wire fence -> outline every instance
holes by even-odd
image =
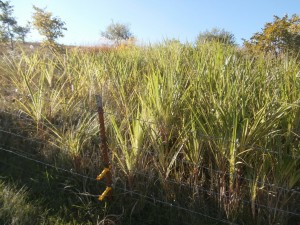
[[[215,221],[227,224],[236,224],[225,219],[214,217],[201,212],[195,211],[185,207],[157,198],[143,194],[137,191],[115,186],[114,188],[120,191],[120,194],[140,197],[154,204],[159,203],[163,205],[190,213],[196,215],[202,216]],[[81,178],[96,181],[95,178],[66,169],[34,158],[34,155],[15,148],[8,148],[1,146],[0,150],[7,153],[29,160],[35,163],[43,165],[47,167],[62,171]],[[228,199],[232,198],[231,196],[207,189],[204,188],[199,185],[194,185],[192,186],[186,183],[175,181],[177,180],[164,179],[164,182],[168,182],[180,186],[184,186],[194,188],[212,195]],[[250,182],[255,182],[262,186],[266,186],[295,194],[300,194],[300,191],[280,186],[276,184],[256,180],[241,176],[237,178]],[[243,199],[239,202],[250,205],[254,205],[259,208],[264,208],[271,211],[278,212],[295,216],[300,216],[300,213],[294,212],[257,203]],[[237,177],[237,175],[224,171],[211,168],[188,161],[188,160],[177,159],[175,160],[181,163],[183,162],[214,173],[227,175]],[[0,132],[20,138],[27,141],[34,142],[38,144],[45,145],[45,142],[38,139],[37,138],[27,137],[21,134],[16,133],[11,130],[0,129]],[[26,121],[30,124],[35,122],[35,120],[27,116],[23,112],[13,113],[6,111],[0,111],[0,112]],[[197,136],[201,140],[221,140],[230,143],[237,144],[231,140],[227,140],[223,137],[200,134],[198,131]],[[271,154],[284,154],[295,159],[295,156],[284,153],[280,153],[272,150],[257,147],[253,147],[253,149],[265,151]],[[160,125],[157,123],[137,118],[130,118],[129,120],[139,121],[151,125]],[[93,197],[98,197],[99,195],[88,193],[79,193],[77,194]],[[154,158],[153,152],[146,149],[137,149],[140,151],[151,154]],[[149,175],[148,174],[140,172],[135,172],[146,177]],[[108,115],[116,116],[114,113],[108,112],[103,112]],[[135,147],[129,146],[123,146],[129,149]],[[51,142],[47,142],[46,144],[52,144]],[[45,123],[43,124],[46,126],[49,124]],[[170,160],[175,157],[170,157]]]
[[[176,159],[176,161],[200,168],[204,169],[208,171],[220,174],[228,175],[229,176],[233,176],[234,178],[238,178],[249,182],[256,183],[262,186],[267,186],[271,188],[279,189],[283,191],[291,192],[296,194],[300,194],[300,191],[293,189],[277,185],[278,184],[270,183],[266,182],[248,178],[234,173],[233,174],[225,171],[219,170],[213,168],[209,168],[198,163],[195,163],[191,161],[184,159]],[[35,138],[28,137],[6,130],[0,129],[0,132],[15,136],[38,144],[45,145],[45,141],[42,141]],[[147,149],[136,148],[134,147],[125,145],[125,146],[128,150],[133,149],[139,150],[141,152],[149,154],[153,156],[153,157],[157,157],[154,152]],[[269,149],[257,148],[253,148],[253,150],[260,149],[258,150],[269,152],[267,153],[282,154]],[[200,135],[199,138],[205,140],[215,138],[220,138],[220,137],[204,135]],[[12,116],[18,116],[15,114],[4,111],[0,111],[1,112],[6,113]],[[165,156],[165,159],[170,160],[174,159],[173,155],[172,157]],[[51,142],[46,143],[54,146],[57,147],[60,147]],[[26,118],[26,120],[33,122],[34,122],[34,120],[30,118]],[[286,153],[287,156],[298,159],[297,158],[297,157],[287,154]],[[43,124],[46,126],[49,124]],[[121,146],[121,143],[117,145]],[[151,124],[154,122],[150,122]]]
[[[205,217],[209,219],[228,224],[236,224],[226,220],[213,217],[200,212],[194,211],[176,204],[158,199],[156,197],[152,196],[145,195],[136,191],[130,190],[125,188],[114,186],[114,189],[121,191],[120,195],[134,195],[142,198],[153,203],[160,203],[167,206],[188,212],[189,213],[199,215]],[[98,181],[94,178],[80,173],[75,172],[71,169],[67,169],[39,160],[26,156],[26,152],[20,150],[17,152],[6,148],[0,147],[0,150],[31,161],[41,165],[65,172],[70,174],[81,178],[88,179],[95,182],[99,182],[104,185],[106,184],[102,181]],[[259,208],[264,208],[273,211],[296,216],[300,216],[300,213],[297,213],[268,206],[262,204],[254,203],[250,201],[245,200],[241,200],[242,203],[253,204]],[[196,188],[213,195],[217,196],[221,196],[221,194],[207,189],[205,189],[199,186],[195,186],[192,188]],[[167,182],[182,186],[188,186],[187,184],[174,181],[169,179],[165,179],[164,181]],[[88,193],[75,193],[81,195],[93,197],[98,197],[99,195]],[[226,196],[222,195],[222,197],[231,198],[230,196]],[[142,175],[147,175],[146,173]]]
[[[159,199],[157,199],[152,196],[145,195],[138,192],[137,191],[129,190],[125,188],[117,187],[113,187],[117,190],[121,191],[121,194],[128,195],[135,195],[153,203],[160,203],[166,206],[167,206],[181,210],[185,211],[189,213],[199,215],[215,221],[224,223],[228,224],[237,225],[234,223],[224,219],[220,219],[207,215],[203,213],[188,209],[188,208],[183,207],[176,205],[174,205],[174,203],[167,202]],[[29,160],[47,167],[53,168],[53,169],[62,171],[81,178],[88,179],[94,181],[96,181],[96,179],[92,177],[88,176],[78,173],[72,171],[58,166],[35,159],[8,149],[1,147],[0,146],[0,150],[8,153],[13,154],[19,157]],[[100,195],[96,195],[88,193],[79,193],[79,194],[92,197],[97,197]],[[105,184],[106,183],[100,181],[104,186]]]
[[[184,134],[187,135],[195,134],[197,139],[202,140],[210,140],[212,141],[217,140],[221,140],[223,144],[224,143],[231,144],[239,144],[237,140],[236,141],[228,140],[224,137],[211,135],[204,134],[200,132],[194,131],[188,131]],[[281,155],[293,158],[294,159],[300,159],[300,154],[299,156],[291,155],[287,153],[283,152],[280,152],[270,149],[257,146],[250,146],[249,148],[253,150],[257,150],[262,151],[273,154]],[[18,118],[33,122],[33,123],[37,122],[35,120],[26,116],[20,111],[19,110],[19,114],[8,112],[9,111],[0,110],[0,113],[4,113],[9,115],[12,116],[18,117]],[[144,123],[153,125],[153,124],[157,125],[161,125],[158,123],[153,121],[149,121],[137,118],[128,118],[128,120],[133,121],[140,121]],[[44,125],[45,127],[49,126],[49,123],[44,123],[43,121],[39,121],[39,125]],[[104,114],[115,116],[118,116],[113,113],[104,111]],[[128,148],[134,148],[136,147],[125,146]],[[95,116],[97,112],[95,110],[94,114]]]
[[[76,176],[94,181],[97,179],[89,176],[74,172],[72,169],[67,169],[48,163],[42,161],[28,156],[28,152],[25,152],[21,150],[14,148],[14,150],[9,149],[1,147],[0,146],[0,150],[18,156],[45,166],[50,167],[54,169],[69,173]],[[232,197],[228,195],[219,193],[202,187],[199,185],[192,185],[185,183],[169,179],[165,179],[162,181],[182,186],[189,187],[195,189],[205,192],[211,195],[218,196],[224,198],[231,199]],[[138,196],[153,200],[155,202],[163,203],[164,205],[168,205],[177,208],[181,209],[185,207],[183,207],[174,205],[174,203],[165,202],[158,199],[152,196],[147,196],[134,191],[118,187],[113,187],[120,190],[127,191],[122,194],[134,194]],[[299,216],[300,216],[300,213],[297,213],[272,207],[265,205],[251,202],[247,200],[242,199],[238,201],[246,204],[253,205],[253,204],[259,208],[264,208],[272,211]],[[293,193],[300,194],[300,192],[296,191],[292,189],[288,189],[281,187],[277,187],[277,188],[285,190]],[[93,197],[97,197],[100,195],[95,195],[88,193],[80,193],[80,194]],[[138,172],[135,173],[148,177],[149,177],[149,174]],[[218,173],[225,173],[222,171],[214,171]],[[274,184],[268,184],[272,187],[276,187]],[[13,135],[14,135],[12,132],[6,132]],[[24,136],[18,135],[19,138]],[[32,138],[28,139],[33,142]],[[193,212],[195,211],[190,210],[186,208],[188,210]],[[1,129],[0,132],[4,132]],[[195,213],[201,215],[201,213]],[[158,177],[155,179],[159,179]],[[210,169],[211,168],[205,168]],[[104,182],[101,183],[104,184]],[[37,142],[40,143],[42,142]]]
[[[188,164],[195,167],[204,169],[210,172],[232,176],[235,178],[237,178],[250,182],[254,182],[262,186],[266,186],[277,189],[280,189],[284,191],[291,192],[296,194],[300,194],[300,191],[294,189],[290,189],[285,187],[279,186],[277,184],[265,182],[248,178],[240,175],[234,174],[228,172],[215,169],[211,168],[209,168],[200,164],[195,163],[187,160],[181,159],[176,159],[177,162]],[[1,129],[0,128],[0,132],[4,133],[30,141],[41,145],[45,145],[45,141],[41,141],[35,138],[28,137],[9,131]],[[140,151],[144,153],[148,153],[154,157],[158,156],[152,151],[151,151],[144,149],[137,149]],[[170,160],[171,160],[175,157],[171,156],[173,157],[165,157],[165,159]],[[59,147],[51,142],[47,142],[48,144],[53,145],[56,147]],[[123,146],[129,149],[132,147],[125,146]]]

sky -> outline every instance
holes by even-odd
[[[33,10],[32,6],[34,5],[40,8],[46,8],[46,11],[52,12],[54,16],[58,17],[65,22],[68,30],[64,32],[65,36],[59,40],[59,43],[71,45],[100,45],[106,43],[101,36],[101,31],[105,31],[106,27],[113,22],[118,22],[128,25],[131,31],[140,43],[148,44],[162,42],[167,39],[177,39],[184,43],[187,42],[194,42],[199,34],[215,27],[228,31],[234,34],[237,43],[241,45],[243,43],[242,39],[248,39],[256,32],[260,32],[266,22],[272,22],[274,14],[282,18],[285,15],[300,14],[300,0],[253,0],[249,1],[237,0],[10,0],[10,4],[14,6],[14,15],[20,25],[25,25],[27,21],[31,21]],[[28,37],[28,41],[41,41],[42,37],[38,35],[37,31],[32,31]]]

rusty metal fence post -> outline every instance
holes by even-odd
[[[101,201],[106,197],[110,200],[112,200],[112,184],[111,165],[109,160],[108,149],[107,140],[105,131],[104,114],[102,101],[102,97],[100,95],[96,95],[96,99],[98,111],[99,124],[100,130],[100,150],[102,150],[102,159],[104,166],[104,168],[102,172],[97,176],[96,180],[100,180],[104,178],[105,176],[106,180],[106,188],[104,192],[100,195],[98,199]]]

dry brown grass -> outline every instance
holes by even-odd
[[[71,49],[76,48],[76,49],[81,51],[85,53],[94,53],[107,52],[111,52],[116,50],[116,48],[112,46],[102,45],[98,45],[100,46],[69,46],[66,48]]]

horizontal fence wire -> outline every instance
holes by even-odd
[[[159,223],[161,224],[159,220],[157,219],[159,218],[163,218],[168,220],[169,222],[170,220],[170,216],[159,214],[161,213],[156,213],[154,218],[153,216],[152,218],[154,223],[155,220],[155,224],[159,224]],[[126,197],[136,201],[137,202],[138,202],[142,199],[137,197],[139,196],[129,195]],[[153,202],[151,200],[151,202],[148,200],[144,200],[146,201],[142,201],[149,205],[156,207],[158,206]],[[190,225],[192,224],[188,221],[179,220],[180,224],[185,224]],[[137,219],[142,222],[139,224],[145,224],[145,220],[143,219],[139,219],[141,220]],[[173,216],[172,219],[174,220]],[[132,221],[131,224],[133,224]],[[135,209],[134,207],[133,209]],[[146,224],[148,224],[147,222]],[[228,224],[227,222],[226,224]],[[135,222],[136,224],[136,221]]]
[[[19,157],[23,157],[24,158],[46,166],[61,170],[65,172],[71,173],[73,175],[78,176],[82,174],[80,174],[64,169],[48,163],[45,163],[39,160],[33,159],[31,157],[22,155],[23,154],[17,152],[13,151],[0,147],[1,150],[9,153],[14,154]],[[211,218],[207,215],[184,208],[179,206],[175,206],[171,203],[165,202],[157,199],[154,201],[163,204],[165,204],[171,207],[176,207],[179,209],[192,213],[197,214],[208,217],[208,218],[213,219],[219,222],[225,222],[223,223],[234,224],[229,221],[224,220],[220,220],[212,217]],[[293,189],[286,189],[288,188],[278,186],[274,184],[257,181],[247,178],[240,176],[238,177],[245,180],[247,180],[250,182],[255,182],[262,185],[271,187],[281,189],[285,191],[289,191],[293,193],[300,194],[300,192]],[[224,140],[229,143],[237,144],[231,140],[225,140],[224,137],[211,136],[209,135],[196,133],[199,139],[214,140]],[[6,133],[18,137],[41,144],[45,144],[45,142],[42,142],[33,138],[26,137],[9,131],[0,129],[0,132]],[[295,156],[283,153],[280,153],[273,150],[256,147],[252,148],[254,149],[264,151],[270,153],[279,154],[283,154],[295,158]],[[216,170],[196,164],[198,167],[221,174],[231,175],[233,174],[224,171]],[[151,202],[154,198],[147,196],[143,195],[137,192],[129,191],[127,190],[126,194],[129,193],[145,198],[150,198]],[[131,118],[128,120],[135,120],[150,124],[155,124],[160,125],[155,122],[143,120],[138,118]],[[300,214],[294,214],[292,212],[282,211],[280,212],[289,213],[299,216]],[[269,208],[267,205],[266,208],[273,210],[280,211],[279,209],[273,208]],[[90,179],[94,179],[87,176],[82,176],[82,178]],[[193,79],[187,78],[186,81],[193,80],[199,80],[194,78]],[[48,101],[53,100],[50,98],[46,98],[46,96],[44,100]],[[113,113],[107,112],[103,112],[109,115],[114,115]],[[78,107],[85,110],[87,109],[83,107]],[[175,183],[173,184],[183,185],[180,183]],[[175,182],[170,180],[166,180],[169,182]],[[61,104],[69,104],[67,103],[58,103]],[[124,191],[127,189],[120,189]],[[209,189],[204,191],[210,191]],[[264,206],[262,205],[256,205],[259,206]],[[27,118],[28,120],[31,118]],[[296,157],[297,159],[300,157]],[[24,119],[26,118],[21,118]],[[220,193],[215,193],[218,194]],[[99,195],[94,195],[97,196]]]
[[[193,131],[190,131],[186,132],[186,135],[191,134],[196,134],[196,137],[200,140],[222,140],[227,143],[230,144],[238,144],[238,141],[226,140],[226,138],[219,136],[208,135],[206,134],[202,134],[199,132]],[[300,159],[300,156],[296,156],[285,153],[284,152],[282,153],[269,149],[255,146],[251,146],[250,149],[253,150],[258,150],[273,154],[282,155],[293,158],[294,159]],[[0,113],[1,112],[8,114],[12,116],[17,116],[20,118],[30,121],[35,122],[35,120],[31,118],[23,117],[25,116],[22,117],[17,114],[10,113],[6,111],[1,111],[0,109]],[[135,121],[139,121],[150,124],[154,124],[159,125],[159,124],[152,121],[148,121],[141,119],[135,118],[131,118],[128,120]],[[104,114],[112,115],[116,116],[115,114],[106,112],[104,110]],[[38,122],[42,125],[48,126],[49,124],[44,123],[42,122]],[[95,116],[97,112],[95,110]]]
[[[196,189],[206,193],[210,195],[219,196],[217,197],[225,198],[229,200],[231,200],[239,197],[233,197],[227,194],[221,194],[217,192],[207,189],[206,189],[199,185],[193,184],[189,184],[170,179],[163,179],[163,182],[166,182],[178,185],[178,186],[182,186],[187,187],[191,189]],[[254,203],[250,201],[242,199],[238,199],[238,202],[241,202],[248,205],[254,205],[258,207],[259,208],[264,208],[272,211],[279,212],[287,214],[295,215],[296,216],[300,216],[300,213],[291,212],[289,211],[276,208],[261,204],[257,203]],[[144,176],[145,177],[149,177],[149,174],[138,172],[134,172],[136,173]]]
[[[49,102],[47,103],[52,103],[56,105],[69,105],[69,103],[67,102],[58,102],[54,100],[50,97],[43,96],[39,96],[39,98],[44,99],[42,100]],[[6,89],[8,90],[3,90],[9,93],[13,93],[18,96],[22,96],[29,99],[31,98],[29,92],[26,96],[26,94],[19,93],[17,89],[14,90],[10,89]],[[157,122],[153,121],[151,121],[139,118],[127,118],[130,120],[134,120],[139,121],[150,124],[155,124],[159,125]],[[104,114],[110,115],[119,116],[114,113],[110,112],[104,111]],[[87,110],[87,106],[78,106],[77,105],[78,109]],[[299,104],[300,102],[300,97],[299,99],[292,103],[289,104]],[[208,136],[216,139],[223,139],[223,137]],[[76,102],[76,104],[80,104],[82,102]],[[92,112],[95,113],[98,111],[96,110]],[[273,102],[273,104],[277,103],[278,102]],[[186,80],[191,80],[190,78]],[[196,79],[197,81],[199,80],[197,79]],[[232,141],[230,140],[229,140],[230,142]],[[95,107],[96,109],[96,104]]]
[[[0,160],[0,165],[3,164],[7,166],[5,169],[10,168],[12,168],[18,171],[20,171],[21,176],[23,174],[21,173],[26,173],[26,177],[27,176],[29,175],[33,177],[37,175],[38,172],[44,172],[43,170],[35,171],[30,169],[25,171],[24,169],[24,165],[18,165],[20,166],[14,165],[12,162],[8,163],[9,159],[10,161],[11,159],[10,157],[6,162],[2,157]],[[64,179],[65,182],[66,178],[66,175],[62,175],[57,173],[55,174],[55,178],[59,177],[60,179]],[[49,166],[42,164],[34,162],[35,161],[29,160],[33,163],[35,163],[38,165],[45,166],[43,167],[48,168],[50,167]],[[13,158],[14,156],[17,157],[25,159],[23,160],[28,160],[28,159],[18,156],[15,154],[11,154]],[[22,155],[21,153],[14,150],[13,151],[15,152],[21,155]],[[95,195],[93,196],[97,197],[100,195]],[[53,167],[49,168],[52,169],[54,170],[54,167]],[[28,157],[34,159],[36,159],[33,157]],[[59,171],[59,169],[55,169],[56,170],[55,171]],[[5,177],[0,177],[0,178],[4,178],[5,180]],[[67,190],[67,188],[64,188],[64,190]],[[10,150],[12,149],[9,149],[5,148],[5,149]],[[0,149],[0,151],[4,151],[2,150]],[[54,163],[53,166],[55,166]],[[70,171],[72,171],[71,168]],[[31,180],[30,177],[29,180]],[[0,148],[2,147],[1,145]],[[44,170],[47,171],[46,169]],[[68,178],[70,177],[69,175]],[[75,193],[77,192],[72,192]],[[81,193],[76,193],[79,194]]]
[[[289,188],[279,186],[275,184],[259,181],[258,181],[241,176],[239,176],[235,174],[231,174],[231,173],[218,170],[210,168],[185,160],[184,161],[180,161],[200,168],[202,168],[210,171],[214,171],[216,173],[228,175],[232,175],[241,179],[245,180],[249,182],[255,182],[261,185],[268,186],[274,188],[279,189],[290,192],[298,194],[300,194],[300,191],[298,191],[294,189],[287,189]],[[6,130],[0,129],[0,133],[1,132],[15,136],[30,141],[43,145],[46,143],[41,141],[40,141],[34,138],[26,137],[22,135],[11,132]],[[147,150],[142,152],[149,152],[147,153],[154,155],[152,154],[154,153]],[[50,142],[46,142],[57,147],[59,147]],[[168,158],[172,160],[174,158],[172,157]],[[179,161],[177,158],[176,161]],[[138,150],[142,151],[141,149]]]
[[[237,144],[238,143],[237,141],[227,140],[223,137],[222,136],[218,136],[203,134],[199,133],[201,134],[196,134],[200,137],[204,137],[211,140],[224,140],[229,143]],[[145,119],[137,118],[129,117],[131,118],[126,118],[130,121],[139,121],[147,124],[151,124],[160,125],[158,122],[146,120]],[[61,102],[57,102],[48,97],[42,96],[40,96],[40,97],[48,102],[56,104],[68,105],[70,103]],[[119,116],[114,113],[104,110],[104,114],[110,115],[113,116]],[[77,105],[78,109],[87,110],[87,106],[78,106]],[[17,94],[25,97],[30,98],[29,95],[21,94],[17,92],[14,92]],[[97,110],[91,112],[96,113],[97,113]],[[80,102],[76,102],[76,104],[80,104]],[[300,98],[297,102],[297,103],[300,102]],[[274,153],[278,154],[278,153],[274,151]],[[195,131],[191,131],[189,132],[193,132]],[[270,152],[273,150],[269,150]],[[96,109],[96,104],[95,107]],[[90,111],[89,109],[88,111]],[[3,112],[2,110],[1,112]],[[299,157],[300,159],[300,156]]]
[[[58,170],[69,173],[76,176],[95,181],[97,179],[72,171],[72,169],[69,170],[64,168],[35,159],[25,155],[23,155],[27,153],[25,152],[20,150],[17,152],[6,148],[0,147],[0,150],[10,153],[15,155],[43,165]],[[287,214],[295,215],[296,216],[300,216],[300,213],[297,213],[272,207],[257,203],[254,203],[250,201],[244,200],[239,200],[242,202],[250,205],[253,204],[259,208],[264,208],[272,211],[279,212]],[[125,191],[127,191],[123,193],[129,194],[127,193],[135,194],[139,196],[142,196],[149,199],[149,198],[156,201],[154,202],[158,202],[162,203],[163,201],[159,200],[152,196],[146,196],[137,192],[118,187],[113,187],[120,190]],[[212,195],[224,197],[230,199],[231,197],[232,196],[225,195],[206,189],[203,188],[198,185],[192,185],[194,186],[190,188],[196,187],[202,191]],[[172,180],[168,179],[164,179],[164,181],[183,186],[189,186],[188,184],[179,182]],[[100,195],[94,195],[87,193],[80,193],[83,195],[95,197],[97,197]],[[172,203],[164,202],[167,204],[170,206],[175,207],[177,206]],[[149,176],[149,174],[141,173],[142,172],[138,172],[136,173],[141,174],[147,177]],[[184,207],[179,207],[179,209],[180,209]],[[201,213],[195,213],[201,215]]]
[[[19,109],[17,113],[15,113],[9,112],[5,110],[0,110],[0,113],[3,113],[8,115],[11,116],[24,120],[32,122],[35,122],[35,120],[26,116],[25,116],[26,114],[24,113],[20,110]],[[25,114],[24,116],[23,114],[24,114]]]
[[[284,187],[277,186],[277,185],[259,181],[255,181],[257,183],[267,186],[284,190],[284,191],[288,191],[299,194],[300,192],[293,189],[288,189]],[[39,141],[32,138],[29,138],[12,132],[6,131],[0,129],[1,132],[5,132],[18,137],[26,139],[30,141],[33,141],[40,144],[44,144],[44,142]],[[220,140],[224,140],[224,137],[211,136],[202,134],[199,134],[200,139]],[[294,158],[296,157],[294,156],[283,153],[279,153],[275,151],[273,151],[269,149],[259,148],[255,147],[254,149],[265,151],[276,154],[284,154]],[[140,121],[144,123],[153,124],[158,124],[152,121],[148,121],[136,118],[130,118],[130,120],[136,120]],[[30,118],[26,118],[25,116],[20,116],[19,114],[19,117],[26,120],[34,122],[34,120]],[[219,173],[230,175],[230,173],[222,171],[214,170],[214,172]],[[243,177],[239,176],[239,178],[249,181],[249,182],[254,181],[248,178]],[[197,165],[200,167],[211,171],[214,169],[208,168],[203,167],[205,166],[201,166]],[[106,114],[116,116],[115,114],[107,112],[103,112],[106,113]],[[2,111],[2,112],[10,114],[14,116],[18,116],[18,115],[14,115],[11,113],[6,112]],[[227,140],[228,143],[232,142],[232,141],[231,140]],[[236,143],[237,142],[233,142],[234,143]],[[277,211],[279,211],[278,208]]]
[[[88,179],[92,179],[96,181],[96,179],[79,173],[74,172],[71,168],[70,170],[62,168],[52,164],[44,162],[40,160],[32,158],[28,156],[20,154],[20,152],[24,153],[24,151],[19,151],[19,153],[17,152],[6,148],[0,147],[0,150],[17,156],[23,158],[37,163],[54,169],[69,173],[73,175],[78,176],[82,178]]]
[[[176,159],[176,162],[180,161],[180,163],[184,163],[201,168],[205,169],[209,171],[213,171],[216,173],[228,175],[232,175],[233,177],[248,181],[249,182],[254,182],[264,186],[266,186],[274,188],[279,189],[297,194],[300,194],[300,191],[298,191],[294,189],[289,189],[285,187],[279,186],[275,184],[261,181],[258,181],[238,175],[227,172],[214,169],[203,166],[199,164],[194,163],[190,161]],[[0,132],[15,136],[38,144],[45,145],[45,142],[43,142],[37,139],[28,137],[9,131],[1,129],[0,128]],[[155,157],[155,155],[153,155],[153,151],[146,150],[138,148],[134,148],[145,153],[148,153]],[[46,142],[54,146],[59,148],[58,146],[50,142]],[[133,147],[123,146],[130,150],[130,149],[135,147]],[[174,157],[165,158],[170,160],[174,159],[172,158]]]
[[[248,181],[249,182],[254,182],[264,186],[268,186],[273,188],[280,189],[284,191],[292,192],[298,194],[300,194],[300,191],[298,191],[294,189],[290,189],[285,187],[279,186],[275,184],[261,181],[257,181],[253,179],[247,178],[243,176],[235,174],[236,173],[231,173],[224,171],[218,170],[211,168],[203,166],[203,165],[192,162],[185,159],[175,159],[176,162],[178,162],[186,164],[197,167],[198,168],[202,168],[206,170],[216,172],[214,173],[222,174],[230,176],[232,176],[235,178],[237,178]],[[144,153],[148,153],[150,155],[154,157],[155,157],[159,156],[153,151],[142,149],[141,148],[129,147],[125,145],[122,147],[127,147],[128,150],[133,149],[138,150]],[[171,157],[164,157],[164,159],[170,160],[174,160],[174,156],[169,156]]]
[[[226,223],[227,224],[236,225],[238,224],[233,223],[230,221],[213,217],[203,213],[192,210],[189,209],[181,206],[178,206],[168,202],[162,200],[156,199],[151,196],[144,195],[136,191],[131,190],[127,190],[126,188],[117,187],[113,187],[118,190],[123,191],[124,194],[132,194],[141,197],[146,200],[156,203],[160,203],[167,206],[181,210],[194,214],[202,216],[215,221]],[[17,156],[34,162],[48,167],[68,173],[79,177],[96,181],[96,179],[79,173],[73,172],[72,170],[68,170],[58,166],[44,162],[40,160],[34,159],[11,150],[1,147],[0,146],[0,150]],[[84,193],[83,194],[83,195],[95,197],[97,197],[100,195],[95,195]],[[104,182],[103,185],[105,185]]]
[[[40,141],[34,138],[27,137],[13,132],[1,129],[0,128],[0,132],[4,133],[17,137],[30,141],[35,143],[44,145],[46,143],[41,141]]]

